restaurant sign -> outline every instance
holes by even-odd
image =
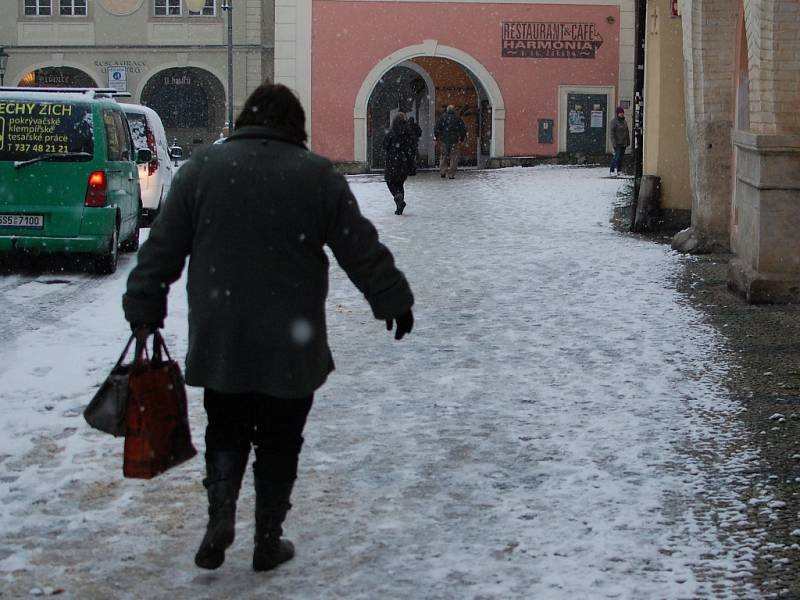
[[[506,57],[588,59],[594,59],[598,48],[602,45],[603,40],[594,23],[519,22],[503,22],[502,27],[502,56]]]

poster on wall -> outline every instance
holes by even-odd
[[[584,133],[585,129],[585,118],[583,110],[579,105],[569,111],[568,116],[568,124],[569,132],[575,134],[580,133]]]
[[[604,114],[602,110],[598,111],[594,109],[591,113],[591,128],[603,128],[603,116]]]
[[[503,22],[502,27],[502,57],[594,59],[597,51],[604,42],[594,23],[518,22]]]

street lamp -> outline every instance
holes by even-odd
[[[0,86],[4,85],[4,78],[8,62],[9,56],[5,51],[4,47],[0,47]]]
[[[233,102],[234,100],[233,91],[233,19],[232,0],[223,0],[222,6],[222,10],[227,12],[227,55],[228,63],[227,67],[228,87],[228,100],[227,104],[228,114],[227,118],[228,124],[228,136],[233,132]]]
[[[227,68],[228,88],[227,111],[228,133],[231,134],[233,127],[233,42],[232,7],[231,0],[222,0],[221,9],[227,13]],[[186,0],[186,4],[190,12],[200,13],[206,5],[206,0]]]

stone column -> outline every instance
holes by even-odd
[[[732,150],[731,135],[733,107],[734,35],[736,30],[737,4],[734,0],[683,0],[682,7],[685,93],[690,175],[693,196],[691,222],[691,229],[677,235],[672,246],[681,251],[699,253],[728,249],[730,223]]]
[[[729,287],[741,293],[751,302],[800,302],[800,114],[797,109],[800,95],[800,11],[796,2],[789,0],[775,0],[771,2],[748,0],[745,7],[745,22],[748,44],[748,66],[750,85],[749,119],[750,131],[734,132],[736,151],[736,174],[733,208],[732,243],[737,254],[729,269]]]

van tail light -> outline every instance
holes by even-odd
[[[148,127],[146,131],[146,138],[148,147],[152,154],[152,160],[148,164],[148,175],[153,175],[157,171],[159,167],[159,163],[157,155],[155,139],[154,135],[151,129]]]
[[[88,185],[85,200],[85,207],[105,207],[107,200],[107,178],[104,171],[94,171],[89,177]]]

